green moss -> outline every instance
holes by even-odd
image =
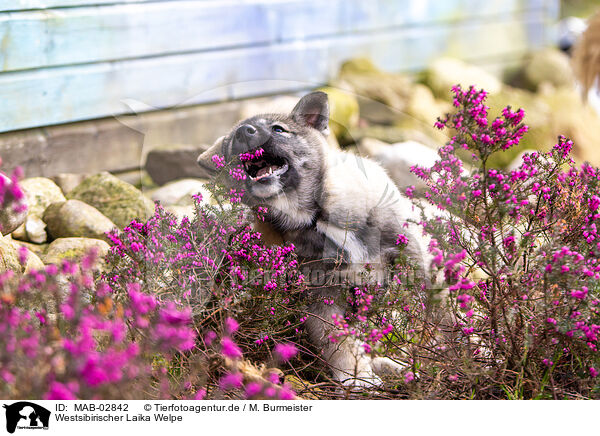
[[[154,213],[154,206],[152,202],[144,196],[141,191],[129,184],[108,173],[101,173],[86,178],[83,182],[70,192],[67,197],[70,199],[76,199],[84,202],[94,207],[121,228],[127,225],[134,219],[145,221]]]

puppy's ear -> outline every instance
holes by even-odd
[[[318,91],[309,94],[301,98],[291,113],[292,118],[301,124],[305,124],[318,130],[326,136],[329,132],[328,126],[329,122],[329,110],[328,97],[326,93]]]
[[[215,141],[215,143],[206,150],[199,155],[197,162],[201,168],[205,170],[211,175],[217,174],[217,171],[214,162],[211,160],[214,155],[222,155],[222,143],[225,137],[226,136],[222,136]]]

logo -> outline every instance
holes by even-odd
[[[42,429],[47,430],[49,425],[49,420],[51,412],[45,408],[34,403],[25,401],[21,401],[8,405],[2,405],[6,410],[6,428],[9,433],[14,433],[16,429]]]

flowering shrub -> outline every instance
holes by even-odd
[[[186,393],[183,386],[170,384],[167,374],[173,357],[194,347],[196,334],[190,324],[190,311],[177,306],[173,301],[160,302],[153,296],[142,294],[136,284],[129,285],[127,296],[119,302],[115,302],[107,285],[94,283],[91,266],[95,258],[92,252],[78,265],[64,261],[61,266],[49,265],[42,271],[32,271],[19,278],[10,271],[0,274],[0,346],[1,376],[0,393],[3,398],[88,399],[122,399],[183,397]]]
[[[281,345],[299,339],[302,328],[301,305],[297,303],[304,295],[303,277],[298,268],[293,245],[267,247],[261,240],[261,234],[252,228],[249,211],[239,204],[240,193],[225,188],[217,182],[211,188],[218,205],[214,206],[202,201],[201,195],[194,196],[195,214],[193,218],[177,219],[158,205],[155,214],[145,223],[133,222],[122,230],[109,235],[112,245],[108,260],[112,268],[103,276],[117,299],[126,294],[130,282],[138,283],[143,293],[156,296],[159,300],[169,299],[190,307],[196,329],[204,336],[195,352],[205,364],[203,368],[203,384],[210,398],[213,388],[230,391],[234,388],[241,388],[243,374],[237,368],[243,354],[247,360],[258,362],[271,362],[275,365],[291,358],[289,351],[280,353],[288,358],[277,361],[273,355]],[[251,396],[272,397],[273,391],[268,387],[259,392],[253,384]],[[217,166],[222,167],[225,177],[237,174],[217,160]],[[239,347],[231,336],[234,332],[238,335]],[[259,218],[267,211],[258,207]],[[276,388],[277,393],[282,389],[287,397],[287,388]],[[222,365],[210,366],[214,361],[221,361]],[[232,328],[232,319],[236,319],[236,327]],[[236,397],[238,393],[228,393]]]
[[[435,386],[453,397],[470,396],[481,398],[548,398],[596,397],[597,376],[600,361],[597,349],[600,329],[598,290],[600,243],[597,227],[600,201],[600,171],[585,163],[577,168],[569,155],[573,143],[564,137],[547,153],[532,153],[525,156],[520,167],[512,171],[500,171],[487,165],[490,156],[517,144],[528,128],[523,123],[524,111],[504,108],[500,117],[490,118],[485,102],[486,91],[454,87],[456,113],[437,120],[436,127],[452,129],[454,136],[439,152],[441,158],[431,169],[413,168],[414,172],[427,182],[429,189],[425,196],[443,212],[438,218],[425,220],[428,231],[435,239],[431,248],[436,266],[441,270],[450,287],[441,321],[414,313],[424,326],[435,327],[436,342],[434,355],[428,350],[431,366],[446,383]],[[469,177],[461,175],[464,166],[455,153],[461,149],[470,151],[476,168]]]
[[[19,184],[19,180],[21,180],[23,176],[23,171],[21,167],[17,167],[12,173],[10,177],[6,176],[0,176],[0,206],[3,210],[7,209],[14,213],[22,213],[27,207],[24,200],[25,196],[23,191]],[[2,164],[2,160],[0,158],[0,165]]]

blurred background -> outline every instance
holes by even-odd
[[[159,185],[181,177],[202,177],[194,161],[199,151],[224,133],[239,119],[257,112],[289,109],[300,93],[324,86],[332,102],[332,146],[353,148],[370,155],[381,154],[382,144],[413,140],[433,149],[446,139],[431,127],[436,118],[449,109],[450,86],[456,83],[484,87],[491,93],[489,103],[494,111],[506,104],[525,107],[531,131],[521,149],[499,159],[498,166],[508,166],[521,150],[550,148],[559,132],[574,138],[577,158],[600,164],[600,120],[592,104],[584,104],[570,61],[571,47],[587,27],[587,20],[600,6],[597,0],[331,0],[0,0],[0,151],[5,171],[22,165],[26,175],[59,178],[61,174],[87,174],[107,170],[134,184]]]

